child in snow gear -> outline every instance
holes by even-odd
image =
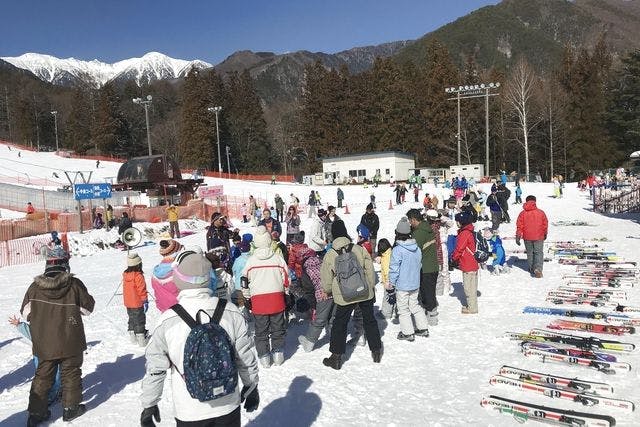
[[[264,226],[259,226],[254,237],[255,251],[248,259],[242,274],[244,299],[250,301],[250,308],[255,318],[255,339],[258,356],[263,367],[268,368],[271,364],[280,365],[284,362],[284,342],[286,330],[285,311],[285,294],[289,286],[289,279],[288,268],[283,258],[274,252],[271,245],[272,238]]]
[[[516,184],[515,193],[515,200],[514,204],[522,204],[522,200],[521,196],[522,194],[522,190],[519,182]]]
[[[144,409],[141,415],[141,425],[147,426],[154,425],[152,420],[161,421],[157,403],[161,398],[167,370],[170,370],[172,394],[177,425],[196,422],[200,425],[240,425],[240,402],[245,401],[245,408],[249,413],[259,406],[258,381],[258,369],[252,342],[248,335],[246,321],[233,304],[224,304],[209,292],[209,284],[211,264],[202,254],[191,251],[184,251],[176,259],[173,276],[176,286],[179,290],[180,311],[184,311],[182,316],[201,324],[186,328],[185,321],[174,309],[164,312],[159,320],[159,325],[152,335],[146,350],[146,373],[142,383],[141,401]],[[194,350],[188,339],[195,339],[194,333],[206,333],[210,342],[218,342],[217,348],[203,353]],[[212,380],[210,374],[214,372],[219,374],[220,383],[207,389],[213,396],[204,396],[203,390],[198,388],[194,377],[206,383]],[[230,361],[232,357],[243,387],[241,391]],[[207,336],[198,339],[203,343],[207,343]],[[211,318],[214,323],[206,323]]]
[[[142,270],[142,261],[137,253],[132,252],[128,255],[127,262],[127,268],[123,273],[122,284],[123,282],[123,297],[128,316],[128,332],[132,343],[136,343],[143,347],[147,344],[146,318],[145,314],[148,308],[148,297],[145,280]]]
[[[389,287],[396,290],[396,297],[397,307],[400,324],[402,330],[396,337],[400,340],[414,341],[415,335],[427,337],[429,333],[427,327],[428,321],[425,313],[418,303],[418,297],[420,286],[420,275],[422,259],[422,254],[415,241],[411,237],[411,227],[406,217],[402,217],[395,230],[396,236],[396,243],[392,250],[389,272]],[[412,318],[415,322],[415,330]]]
[[[346,346],[347,325],[352,312],[356,306],[360,307],[363,317],[365,334],[375,363],[379,363],[382,355],[382,346],[379,329],[373,313],[373,308],[375,277],[372,261],[367,251],[360,246],[352,244],[343,221],[339,220],[333,223],[332,230],[334,241],[332,247],[324,257],[321,269],[321,281],[323,290],[328,294],[332,295],[337,306],[332,328],[330,350],[333,355],[323,360],[323,364],[334,369],[340,369],[342,365],[342,356],[345,352]],[[336,272],[336,261],[339,251],[345,250],[350,247],[350,253],[354,255],[364,276],[367,286],[367,294],[347,301],[344,296],[342,290],[348,283],[342,283]]]
[[[154,293],[156,306],[160,312],[163,312],[172,306],[177,303],[177,299],[178,291],[172,279],[172,265],[178,252],[182,249],[182,245],[174,239],[161,240],[159,244],[159,252],[163,257],[159,264],[154,267],[152,275],[151,282]]]
[[[389,284],[389,271],[391,259],[392,247],[389,241],[385,237],[378,242],[378,250],[379,262],[381,267],[380,276],[380,282],[386,291],[383,295],[383,299],[381,305],[381,315],[386,319],[391,319],[395,310],[397,314],[397,308],[394,300],[395,296],[395,290]]]
[[[95,303],[93,297],[89,294],[84,284],[61,266],[52,264],[46,268],[44,274],[36,277],[26,292],[20,311],[22,316],[30,322],[34,355],[40,360],[31,385],[28,410],[29,414],[28,425],[36,425],[49,419],[51,414],[48,408],[48,394],[55,377],[56,366],[60,366],[62,387],[63,421],[70,421],[85,413],[85,405],[81,404],[82,394],[81,368],[83,359],[83,353],[87,347],[81,315],[92,313]]]
[[[509,273],[510,271],[509,267],[506,263],[506,257],[500,236],[489,228],[485,228],[482,232],[484,237],[489,244],[491,249],[491,256],[493,259],[492,264],[492,269],[491,273],[494,275],[499,275],[502,273]]]
[[[449,230],[453,225],[451,220],[444,216],[434,209],[430,209],[426,213],[427,222],[430,224],[436,238],[437,248],[437,257],[439,266],[439,270],[436,285],[436,296],[443,296],[446,289],[447,293],[451,285],[449,270],[449,253],[447,245],[449,234]],[[436,317],[431,321],[438,321]]]
[[[205,256],[211,264],[210,279],[209,287],[212,294],[220,299],[229,300],[231,291],[233,287],[233,276],[225,270],[219,256],[214,253],[208,252]]]
[[[474,314],[478,312],[477,299],[478,273],[479,265],[474,255],[476,251],[476,240],[471,215],[467,212],[461,212],[455,215],[455,219],[459,227],[455,250],[453,251],[452,260],[457,263],[463,274],[463,287],[467,302],[467,305],[462,308],[462,314]]]

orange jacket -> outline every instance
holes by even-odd
[[[126,308],[141,308],[144,302],[148,300],[145,278],[141,272],[125,272],[123,275],[123,292],[124,304]]]

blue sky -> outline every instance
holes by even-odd
[[[0,6],[2,21],[0,28],[0,56],[16,56],[26,52],[44,53],[60,57],[72,57],[88,60],[96,58],[108,62],[139,56],[150,51],[158,51],[173,57],[185,59],[200,59],[217,64],[236,50],[271,51],[278,53],[303,49],[331,53],[354,47],[407,39],[415,39],[482,6],[499,3],[497,0],[328,0],[198,1],[182,0],[164,1],[82,0],[66,1],[3,0]]]

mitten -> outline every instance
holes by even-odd
[[[159,409],[157,405],[147,408],[143,410],[141,415],[140,422],[142,427],[155,427],[154,418],[156,422],[160,422],[161,420]]]
[[[243,386],[241,393],[241,402],[245,401],[244,407],[247,412],[251,412],[257,409],[259,405],[259,394],[257,384],[252,390],[250,386]]]

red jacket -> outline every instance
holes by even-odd
[[[307,258],[308,256],[315,255],[315,252],[304,243],[300,244],[293,244],[289,252],[288,263],[288,267],[294,271],[299,281],[302,274],[302,266],[303,260]]]
[[[476,249],[476,247],[473,224],[468,224],[459,229],[456,242],[456,246],[452,255],[452,260],[457,261],[459,265],[459,269],[463,272],[471,272],[476,271],[480,268],[474,256]]]
[[[123,292],[124,304],[126,308],[141,308],[144,302],[148,300],[145,278],[143,274],[139,272],[125,272],[123,275]]]
[[[538,209],[535,201],[532,200],[524,203],[523,210],[518,216],[517,221],[516,237],[531,241],[540,240],[545,240],[548,232],[548,221],[546,215],[542,210]]]

